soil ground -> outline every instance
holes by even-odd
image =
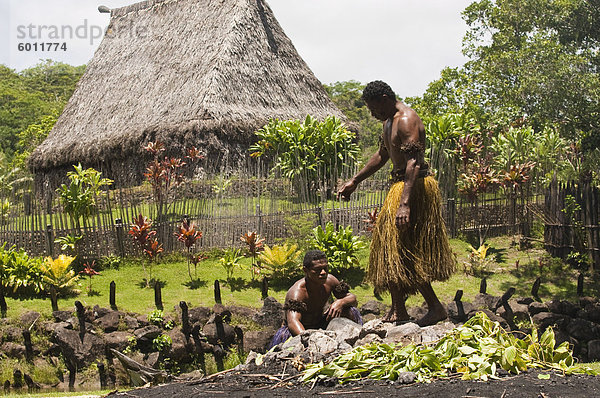
[[[142,398],[169,397],[298,397],[336,396],[387,397],[393,396],[414,397],[514,398],[600,397],[600,377],[581,375],[562,376],[558,373],[549,373],[550,378],[546,380],[538,379],[539,371],[529,371],[516,375],[509,375],[485,382],[479,381],[464,381],[459,378],[442,379],[427,383],[400,384],[386,381],[364,380],[344,384],[340,384],[333,380],[325,380],[316,385],[299,383],[297,376],[289,380],[280,377],[282,373],[272,375],[242,372],[230,372],[216,377],[190,382],[175,382],[159,386],[122,392],[113,392],[107,397],[138,397]]]

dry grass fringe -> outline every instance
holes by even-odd
[[[408,294],[416,293],[419,286],[430,282],[447,280],[455,270],[456,264],[450,248],[445,225],[441,213],[441,197],[437,182],[433,177],[418,178],[413,187],[409,205],[411,210],[409,227],[399,230],[394,223],[404,186],[404,181],[394,183],[389,191],[376,222],[373,232],[367,279],[375,288],[377,292],[388,290],[393,286]]]

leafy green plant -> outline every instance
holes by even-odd
[[[124,355],[128,355],[132,353],[136,350],[137,346],[137,340],[135,336],[130,336],[128,339],[127,347],[123,350]]]
[[[241,267],[240,261],[243,257],[240,249],[235,249],[231,248],[224,251],[223,256],[219,260],[226,272],[228,280],[232,279],[233,275],[235,269]]]
[[[323,230],[320,226],[313,228],[313,235],[312,246],[324,252],[327,256],[329,267],[332,271],[341,271],[358,265],[358,251],[367,246],[358,236],[354,236],[351,226],[344,227],[340,225],[337,230],[331,222],[328,222]]]
[[[57,301],[57,297],[60,292],[66,292],[72,289],[78,279],[78,277],[70,266],[74,258],[69,256],[61,255],[58,258],[54,259],[47,257],[42,265],[42,281],[43,289],[50,293],[53,311],[58,311]]]
[[[80,219],[86,220],[97,212],[97,197],[102,194],[101,188],[112,184],[112,180],[105,178],[101,178],[102,173],[92,168],[85,169],[79,164],[73,168],[76,170],[66,173],[70,181],[68,185],[62,184],[57,190],[61,200],[64,210],[71,218],[77,229],[81,228]]]
[[[157,309],[152,311],[147,315],[147,318],[148,322],[154,325],[162,327],[165,319],[164,318],[164,312],[161,310]]]
[[[60,246],[61,251],[66,253],[66,254],[71,256],[76,257],[78,252],[78,246],[79,242],[83,237],[83,235],[72,235],[68,234],[67,236],[61,237],[56,238],[54,242],[61,245]]]
[[[260,253],[259,258],[266,274],[276,279],[281,278],[289,278],[299,273],[300,269],[298,263],[298,259],[301,253],[297,248],[297,244],[290,245],[286,244],[273,246],[272,248],[266,245],[264,251]]]
[[[5,243],[0,246],[0,285],[3,295],[5,290],[15,294],[21,292],[24,294],[31,293],[38,293],[42,288],[42,277],[41,262],[39,258],[32,258],[22,249],[18,249],[13,245],[7,249]]]
[[[297,120],[280,121],[276,119],[271,121],[261,129],[255,132],[258,142],[250,147],[251,156],[257,157],[264,156],[273,158],[274,164],[272,171],[278,170],[282,176],[291,180],[294,187],[299,195],[306,195],[311,191],[310,183],[318,184],[311,189],[325,188],[328,194],[336,187],[337,181],[343,170],[359,153],[359,148],[355,142],[355,134],[349,131],[337,117],[327,117],[322,123],[309,115],[303,121]]]
[[[152,344],[153,349],[159,352],[163,352],[163,353],[167,351],[171,348],[172,344],[172,340],[168,335],[162,334],[153,339]]]
[[[485,273],[489,272],[489,266],[493,263],[493,259],[488,255],[488,251],[489,247],[485,244],[481,244],[477,249],[470,245],[469,246],[470,251],[469,255],[468,260],[465,264],[465,273],[475,276],[484,276]]]
[[[10,211],[12,206],[11,202],[7,199],[2,199],[4,200],[0,200],[0,225],[4,225],[8,223],[8,219],[10,214]]]
[[[555,334],[550,326],[539,338],[535,327],[530,335],[520,339],[501,328],[498,322],[492,321],[481,311],[463,325],[456,328],[439,340],[430,345],[411,345],[375,343],[355,348],[351,351],[338,357],[327,365],[322,362],[308,365],[303,376],[304,382],[314,378],[335,377],[342,382],[364,378],[396,380],[400,373],[409,371],[415,373],[418,382],[428,382],[435,378],[447,377],[454,373],[461,374],[463,380],[496,378],[497,370],[501,368],[512,373],[518,373],[530,368],[545,369],[555,369],[567,374],[598,374],[588,366],[576,365],[567,341],[555,347]]]

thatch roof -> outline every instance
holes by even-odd
[[[172,150],[195,145],[207,152],[209,161],[225,157],[245,156],[254,131],[272,118],[304,118],[308,113],[320,118],[330,114],[343,117],[327,96],[321,84],[301,58],[264,0],[150,0],[112,10],[110,24],[102,41],[59,119],[47,138],[33,153],[29,165],[39,178],[48,181],[48,176],[67,169],[78,162],[103,169],[114,178],[139,179],[141,174],[140,157],[142,144],[152,140],[162,140]]]

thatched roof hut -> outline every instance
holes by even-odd
[[[141,182],[146,157],[141,148],[146,142],[157,140],[163,141],[172,153],[180,153],[184,148],[195,145],[206,153],[205,167],[221,167],[224,161],[233,167],[246,157],[253,133],[271,118],[304,118],[308,113],[320,118],[332,114],[342,118],[341,113],[329,99],[321,84],[301,58],[264,0],[148,0],[111,11],[110,24],[102,41],[59,119],[47,138],[31,155],[30,164],[38,184],[52,188],[76,162],[99,169],[122,185]]]

